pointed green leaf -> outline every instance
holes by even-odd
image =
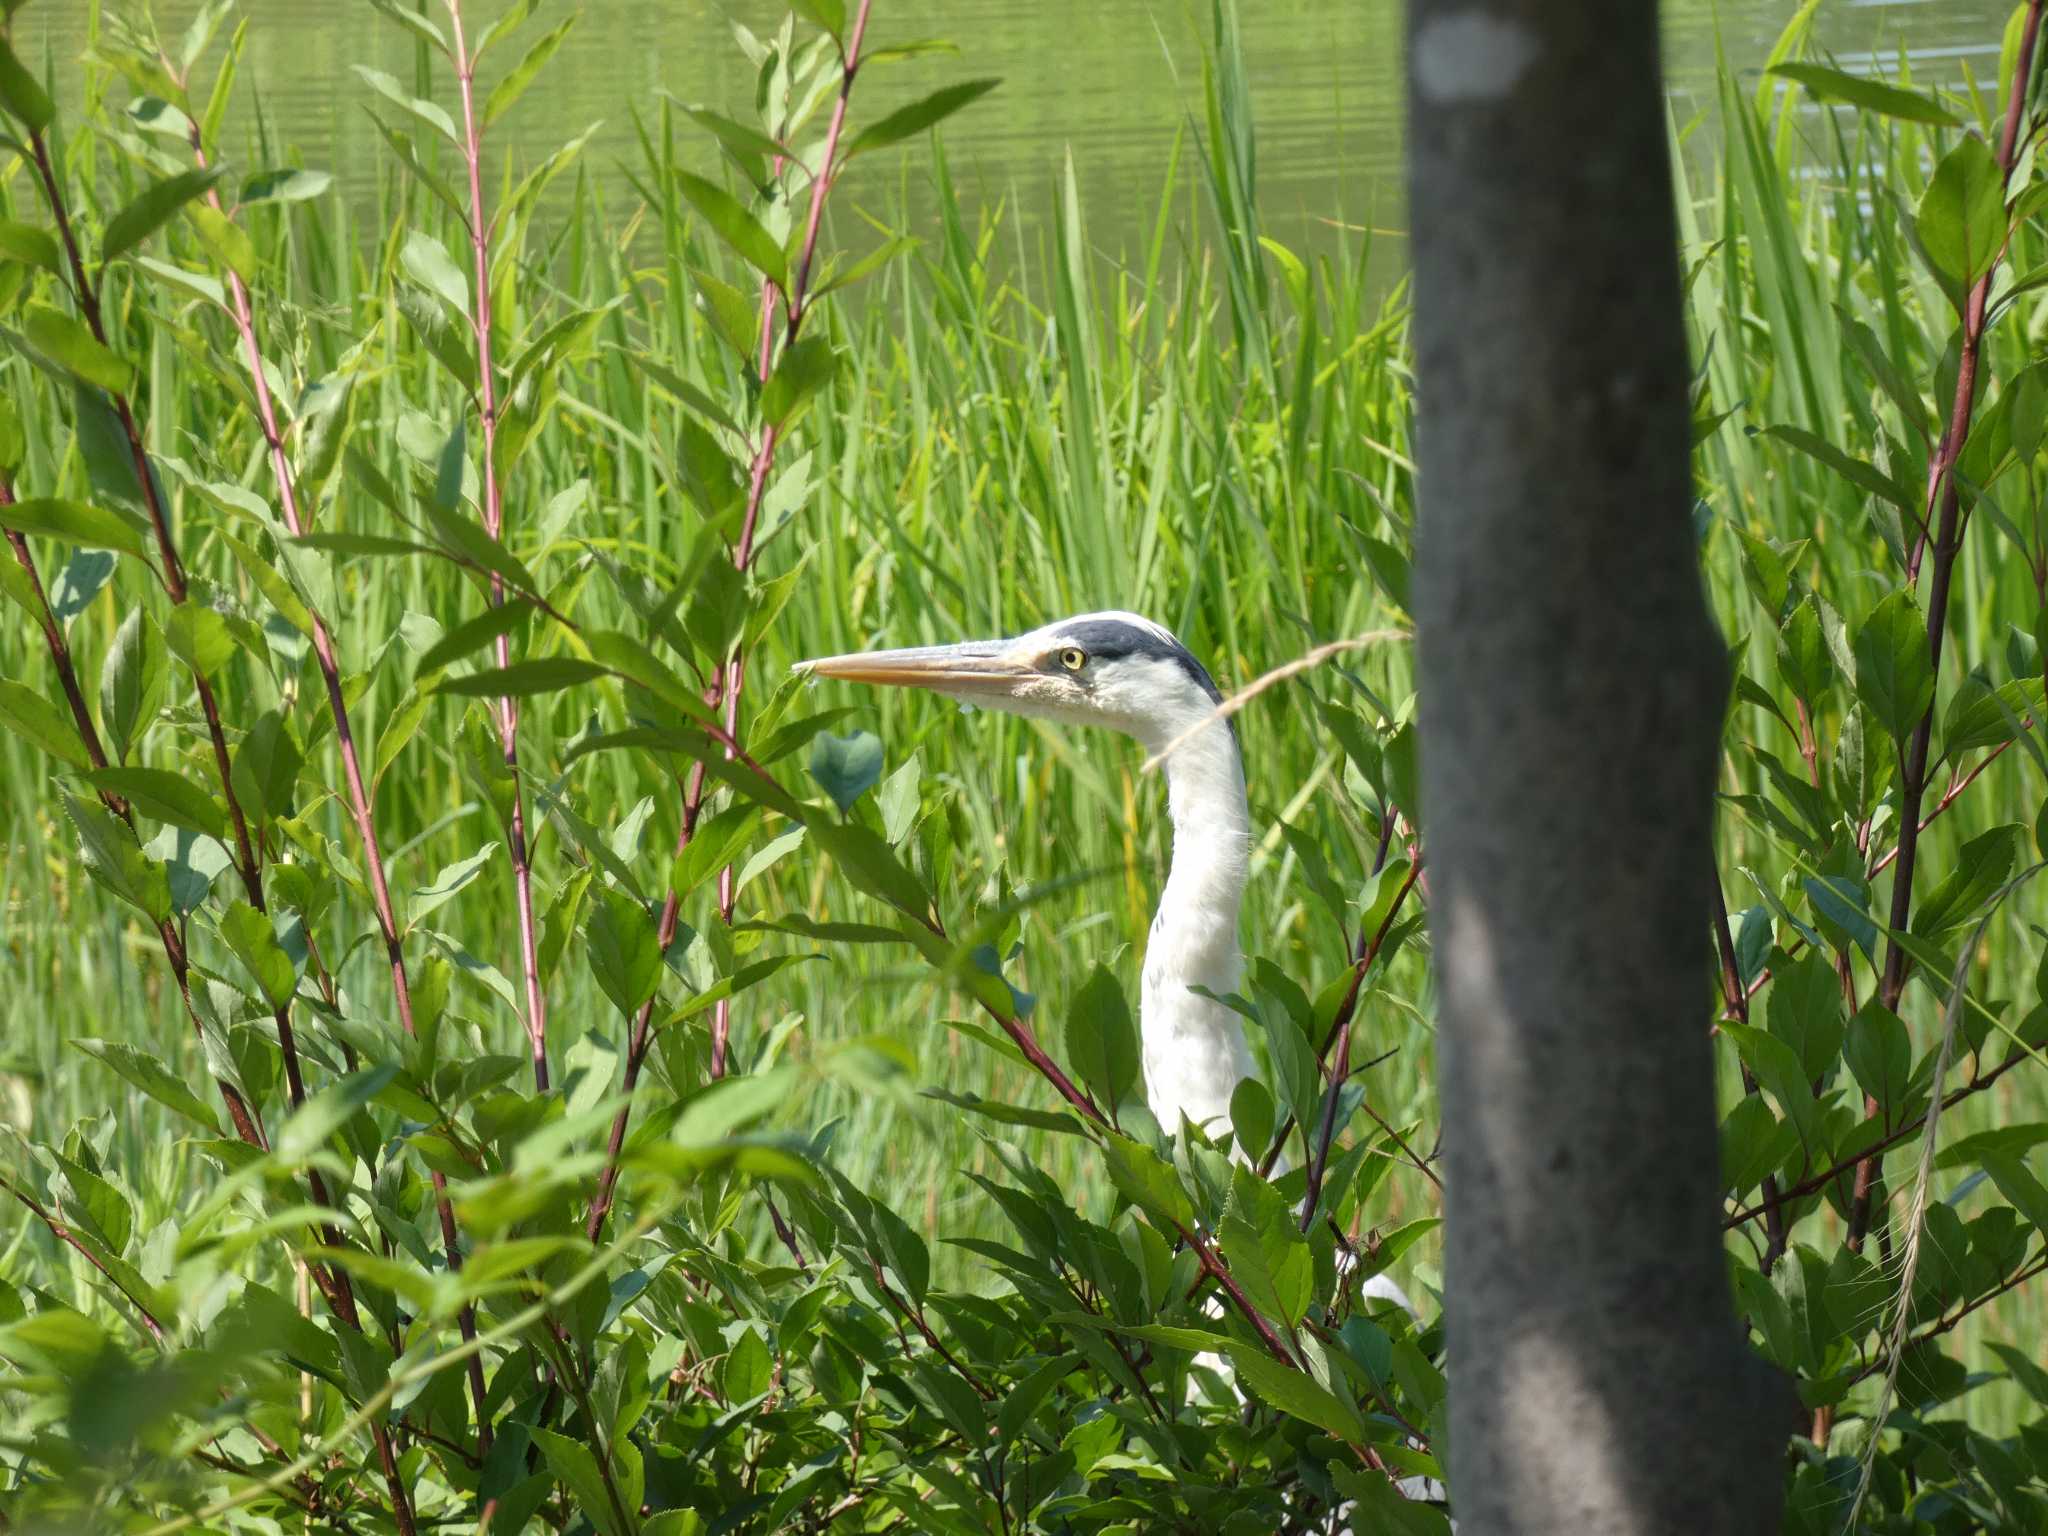
[[[980,79],[948,86],[891,113],[856,135],[845,150],[847,158],[891,145],[914,136],[934,126],[995,88],[1001,82],[996,79]]]
[[[1108,970],[1098,964],[1092,969],[1067,1014],[1063,1041],[1068,1064],[1103,1106],[1114,1107],[1132,1092],[1139,1075],[1139,1040],[1122,987]]]
[[[117,394],[129,389],[135,375],[131,365],[104,346],[83,323],[45,304],[31,304],[22,320],[22,334],[32,349],[42,357],[82,381]]]
[[[273,1010],[289,1007],[296,992],[297,979],[293,962],[279,943],[271,918],[245,901],[236,898],[218,922],[222,938],[255,981]]]
[[[1935,685],[1924,618],[1908,593],[1902,589],[1890,593],[1878,605],[1855,636],[1856,694],[1898,743],[1904,744],[1934,701]]]
[[[1894,85],[1810,63],[1780,63],[1767,68],[1766,74],[1784,77],[1805,86],[1818,100],[1844,103],[1902,120],[1953,127],[1962,126],[1955,115],[1927,96]]]
[[[860,731],[844,737],[823,732],[814,739],[808,769],[811,776],[826,792],[844,816],[880,778],[883,765],[883,748],[880,738],[869,732]]]
[[[61,764],[83,772],[91,767],[89,756],[74,724],[67,715],[26,685],[7,679],[0,679],[0,723]]]
[[[30,133],[42,133],[54,119],[54,106],[39,81],[22,64],[12,49],[8,38],[0,33],[0,109],[22,123]]]
[[[111,262],[138,246],[172,217],[189,201],[202,195],[220,179],[222,170],[218,167],[187,171],[154,183],[121,208],[108,222],[102,240],[102,260]]]
[[[51,538],[80,547],[101,548],[141,558],[145,553],[142,531],[129,519],[112,511],[81,502],[51,498],[32,498],[0,506],[0,526],[21,533]]]
[[[219,1124],[214,1112],[163,1065],[159,1058],[132,1045],[90,1038],[72,1038],[69,1044],[97,1059],[142,1092],[199,1125],[211,1134],[219,1134]]]
[[[227,836],[227,820],[218,802],[190,777],[169,771],[142,767],[111,766],[85,775],[95,789],[126,799],[137,812],[151,818],[222,839]]]
[[[172,908],[165,869],[145,856],[130,829],[103,806],[68,794],[63,795],[66,812],[79,834],[81,859],[93,879],[119,898],[138,908],[154,921],[162,922]]]
[[[1939,163],[1915,214],[1920,248],[1960,314],[1969,288],[1993,266],[2006,240],[2005,178],[1991,149],[1976,135],[1963,135]]]
[[[580,16],[573,12],[535,42],[523,58],[491,91],[483,109],[483,126],[488,128],[512,108],[556,52]]]
[[[746,261],[779,287],[787,286],[787,264],[783,248],[741,203],[719,186],[685,171],[674,172],[676,187],[712,229]]]

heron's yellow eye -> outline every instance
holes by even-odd
[[[1078,672],[1085,666],[1087,659],[1086,655],[1080,648],[1070,647],[1062,650],[1059,657],[1062,667],[1071,672]]]

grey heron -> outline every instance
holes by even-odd
[[[1150,756],[1162,757],[1173,837],[1169,873],[1152,922],[1143,965],[1140,1010],[1141,1062],[1148,1104],[1162,1128],[1177,1134],[1185,1122],[1214,1135],[1230,1129],[1229,1103],[1238,1084],[1255,1071],[1238,1013],[1214,999],[1234,992],[1240,979],[1239,913],[1250,865],[1250,817],[1238,741],[1230,721],[1216,713],[1223,697],[1203,664],[1165,627],[1132,612],[1108,611],[1071,616],[1012,639],[865,652],[810,660],[799,665],[812,676],[929,690],[977,706],[1068,724],[1103,725],[1137,740]],[[1365,1278],[1360,1292],[1417,1316],[1415,1307],[1399,1285],[1383,1274]],[[1396,1485],[1410,1499],[1441,1498],[1441,1487],[1427,1479],[1407,1478]],[[1221,1358],[1202,1355],[1201,1362],[1228,1372]],[[1259,1150],[1239,1147],[1236,1156],[1250,1162]]]
[[[1213,998],[1233,993],[1240,981],[1239,910],[1249,868],[1250,822],[1238,743],[1232,725],[1214,715],[1223,698],[1207,670],[1167,628],[1134,613],[1109,611],[1069,617],[1014,638],[816,658],[800,665],[814,676],[927,689],[974,705],[1069,724],[1103,725],[1134,738],[1152,755],[1168,751],[1163,764],[1173,831],[1171,867],[1149,934],[1143,966],[1140,1017],[1142,1071],[1148,1103],[1159,1124],[1171,1134],[1185,1121],[1215,1136],[1230,1129],[1230,1096],[1254,1068],[1238,1014]]]

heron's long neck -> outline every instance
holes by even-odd
[[[1189,961],[1227,953],[1233,986],[1238,959],[1238,911],[1247,877],[1249,853],[1249,814],[1239,755],[1233,733],[1222,724],[1209,727],[1170,756],[1164,764],[1173,832],[1170,870],[1154,925],[1154,943],[1169,937],[1173,949],[1190,946]],[[1206,974],[1189,978],[1207,982]]]
[[[1239,909],[1249,866],[1249,817],[1239,756],[1233,733],[1220,722],[1197,734],[1169,756],[1165,766],[1173,831],[1171,868],[1152,927],[1145,960],[1141,1026],[1148,1093],[1154,1112],[1168,1131],[1176,1130],[1182,1114],[1197,1125],[1227,1119],[1230,1094],[1252,1066],[1237,1015],[1193,990],[1196,986],[1219,996],[1237,989],[1240,974]]]

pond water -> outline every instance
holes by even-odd
[[[1201,0],[874,0],[870,37],[881,44],[940,36],[958,45],[958,56],[931,56],[870,71],[855,98],[864,118],[953,80],[1000,76],[1001,88],[948,123],[943,135],[959,184],[974,202],[1007,198],[1031,228],[1049,211],[1071,152],[1094,244],[1110,252],[1139,250],[1149,238],[1176,133],[1199,121],[1209,6]],[[1257,117],[1259,194],[1271,231],[1288,243],[1323,244],[1332,220],[1397,229],[1402,218],[1399,0],[1240,0],[1241,32]],[[601,125],[585,155],[624,218],[630,193],[625,170],[640,160],[632,114],[653,112],[664,90],[750,120],[751,74],[729,30],[732,21],[768,27],[783,9],[754,0],[582,0],[582,21],[495,142],[530,160],[595,122]],[[244,0],[250,28],[241,115],[229,141],[249,161],[256,94],[274,140],[292,146],[308,165],[333,170],[349,195],[367,201],[384,150],[364,110],[373,97],[349,66],[373,66],[412,80],[411,40],[362,0]],[[1821,11],[1818,37],[1842,67],[1890,74],[1904,59],[1917,81],[1995,80],[2008,0],[1832,0]],[[1754,73],[1795,7],[1789,0],[1671,0],[1664,6],[1669,74],[1682,117],[1711,102],[1716,38],[1738,69]],[[36,68],[48,49],[62,77],[85,43],[85,0],[55,0],[28,7],[17,21],[17,46]],[[924,156],[913,151],[909,177],[882,155],[845,184],[850,201],[886,218],[907,203],[916,219]],[[158,0],[163,35],[175,40],[195,7],[191,0]],[[513,64],[526,44],[521,37],[494,54],[485,76]],[[487,19],[501,6],[473,0],[466,10]]]

